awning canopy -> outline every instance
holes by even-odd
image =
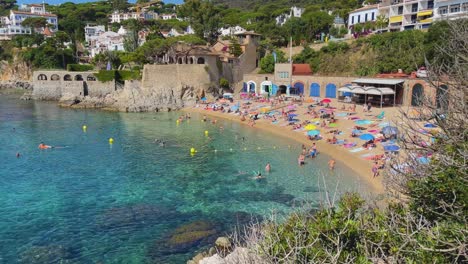
[[[389,18],[389,22],[392,23],[398,23],[403,21],[403,16],[393,16]]]
[[[402,83],[406,80],[402,79],[394,79],[376,78],[363,78],[361,79],[357,79],[353,81],[355,83],[366,84],[370,84],[389,85],[394,85]]]
[[[422,11],[417,13],[417,17],[428,16],[432,15],[433,13],[433,11],[431,10],[425,10],[427,11]]]
[[[379,95],[386,95],[395,94],[395,92],[393,89],[385,87],[380,88],[372,87],[373,86],[365,87],[357,86],[354,86],[350,87],[342,87],[337,90],[340,92],[348,92],[356,94],[360,94]]]

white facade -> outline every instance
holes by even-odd
[[[365,6],[349,13],[348,22],[348,28],[349,28],[354,25],[363,23],[376,21],[379,12],[378,7],[377,5],[368,5],[370,6]]]
[[[294,6],[292,7],[291,8],[289,14],[282,14],[275,18],[276,22],[276,24],[281,26],[285,24],[291,17],[296,17],[300,18],[304,12],[306,10],[303,8],[301,8]]]
[[[53,32],[58,29],[58,21],[57,16],[46,11],[43,5],[32,4],[30,5],[22,5],[19,11],[14,10],[10,10],[10,14],[9,17],[2,17],[0,20],[1,24],[0,29],[0,35],[7,36],[12,36],[20,34],[32,34],[32,29],[28,27],[24,27],[20,24],[28,18],[33,17],[44,17],[49,25],[49,29]]]
[[[447,0],[445,1],[436,1],[434,4],[434,13],[433,20],[449,20],[461,18],[468,18],[468,0]]]
[[[106,31],[105,28],[106,27],[102,25],[94,26],[87,25],[84,30],[85,32],[85,40],[88,44],[93,40],[97,39],[97,37]]]
[[[102,33],[98,36],[92,39],[89,44],[88,49],[90,52],[90,57],[93,57],[100,53],[107,51],[124,51],[124,35],[121,35],[117,33],[111,31],[107,31]]]
[[[233,27],[225,28],[221,28],[219,31],[222,37],[223,36],[233,36],[238,33],[243,33],[247,31],[243,28],[239,26],[235,26]]]
[[[389,19],[388,30],[390,31],[399,31],[415,29],[424,29],[429,27],[433,20],[434,0],[383,0],[379,5],[379,13]]]
[[[110,23],[120,23],[123,21],[131,19],[140,20],[147,20],[158,19],[158,14],[153,12],[140,12],[120,13],[116,11],[111,15],[110,19]]]
[[[163,18],[161,19],[164,20],[177,19],[177,15],[174,13],[172,14],[163,14],[159,17]]]

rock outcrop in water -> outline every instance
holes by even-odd
[[[50,245],[48,246],[34,246],[24,251],[20,255],[19,262],[26,264],[34,264],[55,263],[72,264],[77,262],[72,260],[72,255],[70,251],[66,247],[59,245]]]

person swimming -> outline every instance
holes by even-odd
[[[163,141],[162,141],[158,144],[162,147],[165,147],[166,143]]]
[[[38,147],[40,149],[49,149],[54,147],[47,145],[46,145],[42,142],[41,142]]]
[[[256,174],[255,179],[259,180],[257,179],[263,179],[264,178],[259,170]]]
[[[271,166],[269,162],[268,162],[265,167],[265,170],[268,174],[271,170]]]

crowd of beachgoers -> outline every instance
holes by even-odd
[[[296,132],[298,137],[306,137],[310,142],[310,146],[302,145],[302,152],[298,154],[298,163],[301,167],[307,158],[313,158],[325,148],[338,148],[344,150],[357,157],[368,162],[370,170],[369,174],[374,178],[380,176],[380,171],[386,167],[387,161],[399,154],[400,148],[398,139],[399,135],[398,125],[395,118],[399,113],[397,108],[374,108],[371,104],[357,105],[353,103],[338,102],[336,99],[322,98],[287,97],[283,96],[269,98],[251,96],[237,100],[220,98],[211,102],[204,100],[201,104],[197,104],[196,108],[201,109],[207,114],[212,113],[220,113],[231,116],[238,116],[239,120],[253,127],[268,123],[282,129],[288,134],[288,130]],[[420,141],[421,145],[430,144],[430,138],[419,138],[415,135],[413,140]],[[335,157],[331,156],[328,164],[331,171],[336,165]],[[431,124],[425,124],[427,134],[434,128]],[[419,161],[424,163],[429,161],[430,157],[422,156]],[[338,160],[347,163],[341,154]]]

